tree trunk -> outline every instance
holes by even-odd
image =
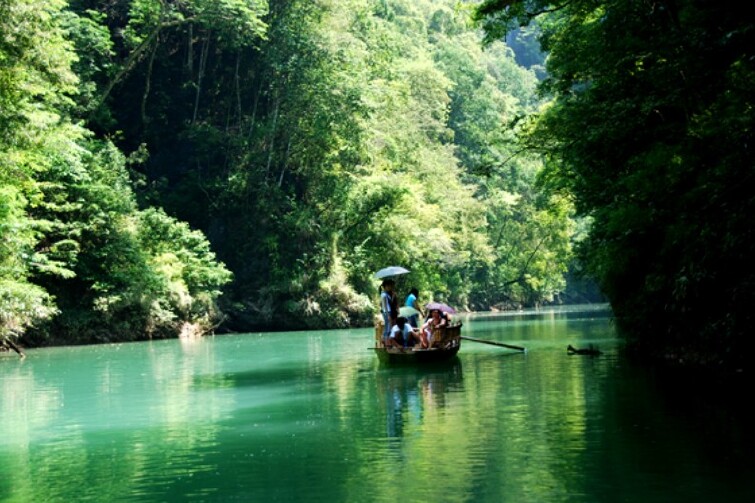
[[[287,166],[289,156],[291,145],[291,139],[289,138],[288,142],[284,161],[279,178],[278,184],[279,188],[282,187],[283,180],[284,176]]]
[[[249,131],[249,139],[251,140],[254,131],[254,127],[256,119],[256,115],[260,96],[261,92],[262,84],[261,81],[257,87],[257,92],[256,92],[254,101],[253,108],[250,120]]]
[[[235,77],[235,84],[237,107],[237,111],[239,134],[243,134],[242,123],[242,106],[241,102],[240,79],[239,71],[240,65],[241,53],[240,49],[237,54],[234,79]]]
[[[189,24],[188,32],[189,34],[188,38],[187,57],[187,68],[189,79],[193,79],[193,24]]]
[[[0,340],[0,344],[9,348],[16,352],[21,358],[25,358],[25,356],[24,352],[11,341],[10,338],[2,338],[4,339]]]
[[[145,86],[145,90],[142,98],[141,107],[141,116],[142,124],[146,124],[148,120],[146,113],[146,105],[151,88],[151,78],[153,69],[153,65],[158,46],[159,48],[160,39],[159,34],[156,39],[156,42],[151,53],[147,71]]]
[[[275,143],[275,139],[277,131],[277,123],[280,105],[280,99],[276,92],[275,106],[274,110],[272,128],[269,147],[268,158],[266,168],[266,172],[265,179],[268,179],[272,162]]]
[[[192,125],[196,122],[198,111],[203,79],[205,72],[209,49],[210,41],[210,36],[209,32],[207,38],[204,40],[201,53],[200,58],[197,82],[193,115],[192,116]]]

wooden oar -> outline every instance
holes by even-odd
[[[482,343],[487,344],[513,349],[521,351],[526,351],[526,348],[518,346],[492,341],[473,338],[465,336],[460,336],[461,339],[468,340],[474,342]]]

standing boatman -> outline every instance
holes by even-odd
[[[398,301],[397,296],[394,290],[395,283],[392,279],[387,279],[382,282],[381,286],[382,292],[381,291],[380,307],[384,325],[382,336],[384,345],[385,344],[390,334],[391,329],[396,323],[398,316]]]

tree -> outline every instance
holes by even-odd
[[[203,333],[211,330],[220,318],[215,302],[231,275],[222,264],[218,264],[204,236],[156,209],[138,210],[123,156],[111,143],[89,140],[79,162],[82,168],[77,178],[61,178],[56,181],[62,189],[58,197],[70,210],[57,217],[61,227],[68,229],[75,238],[77,258],[70,263],[71,275],[63,278],[41,274],[35,280],[56,296],[61,313],[54,320],[27,335],[26,340],[36,344],[54,342],[98,342],[175,336],[184,333]]]
[[[730,368],[749,368],[750,333],[755,272],[749,257],[752,252],[752,168],[753,97],[748,84],[753,78],[753,18],[749,12],[731,3],[680,2],[577,1],[560,4],[538,1],[510,2],[484,1],[478,11],[490,38],[497,38],[505,30],[547,13],[540,42],[548,55],[548,73],[542,89],[554,97],[553,105],[542,114],[533,130],[531,145],[540,147],[551,159],[544,179],[551,189],[573,195],[579,213],[592,218],[591,234],[582,247],[582,256],[610,299],[621,328],[639,350],[671,358]]]
[[[67,246],[59,240],[44,240],[45,231],[56,227],[54,222],[33,216],[30,211],[43,204],[46,186],[37,179],[38,175],[51,169],[57,159],[66,158],[74,147],[66,138],[80,134],[77,128],[62,121],[58,109],[67,105],[76,81],[69,68],[73,55],[61,29],[54,23],[63,3],[58,1],[48,2],[3,0],[0,4],[0,243],[0,337],[19,336],[32,325],[48,318],[55,313],[53,298],[42,288],[30,280],[37,271],[47,271],[66,276],[71,272],[54,258],[55,250]]]
[[[204,321],[203,330],[213,322],[214,306],[220,287],[230,279],[227,270],[215,261],[204,238],[165,216],[160,228],[174,229],[172,235],[143,237],[155,228],[153,213],[137,210],[124,157],[110,142],[92,139],[92,134],[74,120],[79,81],[71,69],[76,57],[67,30],[87,24],[63,10],[65,3],[10,0],[0,2],[0,194],[0,308],[0,337],[14,336],[33,343],[58,342],[90,342],[108,334],[108,339],[141,338],[151,334],[147,328],[162,316],[190,323]],[[186,312],[170,298],[178,274],[165,268],[164,254],[154,250],[163,238],[162,245],[182,257],[182,280],[186,283],[189,300],[198,300]],[[119,305],[121,318],[104,316],[105,306]],[[161,335],[177,335],[181,326],[163,324]],[[157,304],[163,306],[159,313],[153,308]]]
[[[535,110],[538,104],[535,94],[536,79],[534,74],[518,65],[511,50],[501,42],[493,42],[482,48],[480,34],[463,28],[435,35],[435,60],[452,81],[449,126],[453,131],[457,154],[464,169],[464,181],[475,187],[476,197],[486,208],[486,237],[492,248],[489,262],[478,264],[470,281],[473,286],[472,304],[480,310],[495,305],[534,305],[555,300],[555,296],[564,289],[564,274],[571,252],[570,240],[571,236],[570,205],[565,199],[544,197],[536,187],[536,175],[542,168],[542,160],[538,154],[533,155],[518,142],[517,133],[521,117]]]
[[[439,296],[461,307],[495,302],[493,295],[475,296],[489,269],[506,267],[517,273],[508,288],[484,289],[500,299],[512,294],[533,304],[553,295],[560,267],[535,267],[560,247],[558,226],[511,226],[505,238],[518,248],[506,247],[505,260],[492,248],[489,222],[501,208],[488,203],[488,195],[505,190],[517,196],[516,218],[524,219],[545,209],[531,185],[540,162],[518,156],[514,136],[504,129],[534,103],[534,74],[517,66],[511,53],[500,43],[482,55],[480,36],[469,23],[469,9],[449,1],[271,1],[268,8],[249,11],[260,30],[247,30],[244,37],[228,38],[224,33],[235,26],[226,16],[207,17],[198,2],[164,2],[141,0],[110,3],[73,2],[79,34],[74,39],[80,51],[95,47],[76,67],[97,85],[87,96],[108,96],[93,103],[78,100],[99,139],[110,139],[125,153],[149,153],[128,165],[132,176],[140,181],[138,206],[162,206],[168,214],[203,231],[235,276],[224,300],[232,330],[367,324],[374,309],[369,298],[376,292],[372,273],[389,262],[411,265],[412,278],[428,297]]]

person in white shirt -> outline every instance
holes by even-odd
[[[405,317],[398,317],[395,325],[391,329],[387,344],[390,347],[412,347],[416,344],[422,342],[418,330],[412,327],[407,321]]]

